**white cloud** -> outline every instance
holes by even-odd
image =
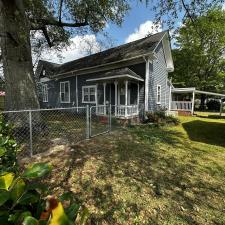
[[[225,3],[223,3],[222,8],[224,11],[225,9]]]
[[[145,37],[150,34],[154,34],[158,32],[162,31],[162,28],[160,24],[154,24],[153,21],[149,21],[149,20],[147,21],[142,24],[137,28],[135,29],[134,33],[130,34],[125,40],[125,43],[131,42]]]
[[[97,40],[95,35],[85,35],[83,36],[74,36],[76,37],[70,39],[71,44],[70,45],[70,46],[65,47],[61,50],[59,54],[54,50],[50,51],[48,50],[47,52],[43,53],[41,58],[44,60],[50,61],[56,63],[64,63],[73,60],[92,54],[96,53],[102,50],[100,45]]]

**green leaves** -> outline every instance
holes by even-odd
[[[0,206],[2,206],[8,199],[9,201],[10,195],[11,194],[7,191],[3,190],[1,191],[0,192]]]
[[[26,217],[22,224],[23,225],[38,225],[39,224],[38,220],[37,220],[33,217],[29,216],[27,217]]]
[[[27,169],[26,169],[22,176],[26,178],[31,178],[31,179],[35,178],[39,178],[44,176],[48,174],[51,170],[51,166],[45,163],[39,163],[35,164],[31,167]]]
[[[15,175],[13,174],[15,173],[2,173],[4,174],[0,175],[0,189],[7,190],[8,190],[12,183]]]

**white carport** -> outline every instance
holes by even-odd
[[[171,89],[171,95],[174,93],[178,93],[176,94],[183,93],[188,93],[192,94],[192,98],[191,101],[175,101],[171,100],[171,105],[170,107],[171,111],[190,111],[192,114],[193,116],[194,112],[194,107],[195,95],[198,94],[203,94],[213,96],[220,97],[221,106],[220,109],[220,115],[222,115],[223,103],[223,99],[225,98],[225,94],[216,93],[214,92],[210,92],[198,90],[195,89],[197,88],[191,87],[189,88],[175,88]]]

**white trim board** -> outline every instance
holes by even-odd
[[[88,82],[93,81],[106,80],[110,79],[119,78],[126,77],[135,79],[140,81],[144,81],[144,79],[140,78],[138,78],[134,76],[127,74],[123,74],[125,75],[118,75],[105,77],[97,78],[89,79],[85,80]]]

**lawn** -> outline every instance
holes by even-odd
[[[52,174],[46,181],[50,186],[51,191],[57,195],[66,191],[71,191],[76,195],[77,201],[86,205],[91,212],[92,224],[203,224],[225,224],[225,119],[217,119],[198,117],[180,117],[181,124],[177,126],[160,128],[144,125],[118,130],[109,135],[99,136],[88,141],[71,146],[58,146],[48,152],[35,156],[34,161],[50,162],[54,167]]]

